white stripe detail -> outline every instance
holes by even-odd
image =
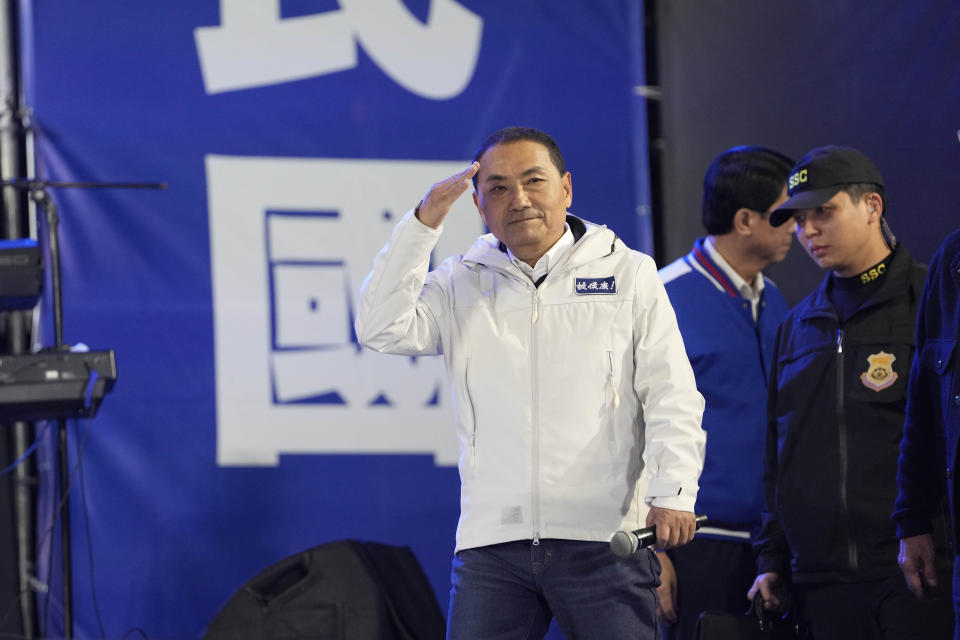
[[[696,535],[706,534],[713,535],[720,535],[725,537],[741,539],[749,541],[751,537],[749,532],[730,530],[713,527],[702,527],[696,531]]]
[[[688,264],[692,264],[693,268],[699,272],[713,284],[721,292],[727,293],[726,289],[719,281],[700,265],[696,258],[691,255],[688,259]]]
[[[691,268],[690,267],[683,258],[677,260],[659,270],[658,274],[663,284],[666,284],[690,272]]]

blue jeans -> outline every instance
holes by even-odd
[[[543,539],[535,546],[530,540],[516,541],[459,551],[454,558],[447,635],[447,640],[526,640],[543,638],[553,617],[568,640],[603,638],[607,639],[660,640],[656,611],[660,566],[655,554],[650,549],[640,549],[628,560],[618,560],[607,543]]]

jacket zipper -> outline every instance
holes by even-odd
[[[540,543],[539,520],[539,476],[538,471],[539,449],[539,427],[538,390],[536,370],[537,356],[537,339],[536,325],[539,318],[539,290],[528,277],[517,269],[511,271],[485,265],[489,268],[494,268],[513,278],[517,278],[526,283],[533,289],[531,320],[531,342],[530,355],[531,379],[532,455],[532,496],[531,515],[533,536],[532,545],[538,547]],[[565,262],[569,258],[569,253],[564,258]]]
[[[848,533],[847,548],[849,565],[854,572],[858,571],[858,557],[856,544],[850,525],[847,490],[849,469],[848,448],[848,433],[845,415],[844,357],[843,344],[844,334],[843,329],[839,328],[836,335],[837,355],[837,402],[838,432],[841,482],[840,489],[841,510],[847,522]]]
[[[532,544],[537,547],[540,543],[539,518],[539,476],[538,471],[539,449],[539,413],[537,401],[538,395],[538,389],[536,372],[537,352],[537,341],[536,324],[539,318],[539,289],[533,285],[532,281],[517,269],[504,268],[498,265],[481,262],[476,262],[487,268],[495,270],[528,283],[533,287],[533,307],[531,315],[531,340],[530,359],[531,365],[532,415],[532,484],[533,488],[532,521],[533,536]],[[549,273],[565,273],[575,268],[567,265],[575,248],[571,247],[560,262]],[[600,257],[606,257],[614,252],[616,236],[608,253]],[[616,404],[619,404],[619,397],[614,389]],[[473,436],[474,446],[476,441],[476,426]],[[558,269],[562,264],[564,268],[562,272]]]
[[[539,290],[535,290],[533,296],[533,307],[531,317],[531,381],[532,401],[531,406],[532,426],[532,522],[534,535],[532,544],[537,547],[540,543],[539,520],[539,475],[538,471],[539,449],[539,419],[537,373],[537,333],[536,326],[539,315]]]

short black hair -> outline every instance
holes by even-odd
[[[539,143],[546,147],[552,162],[558,170],[561,176],[566,173],[565,164],[559,147],[555,140],[548,134],[538,129],[527,127],[511,126],[499,130],[490,135],[476,150],[473,161],[478,161],[487,150],[496,145],[525,140]],[[477,185],[477,174],[473,178],[473,183],[475,190]]]
[[[882,213],[886,216],[887,208],[887,198],[883,186],[875,183],[850,183],[843,186],[840,190],[848,194],[852,203],[857,204],[866,195],[870,193],[876,193],[881,197],[882,207]]]
[[[847,193],[850,199],[853,204],[858,204],[863,197],[871,193],[877,193],[881,199],[881,211],[880,224],[881,234],[892,251],[897,246],[897,240],[886,220],[887,206],[887,197],[883,186],[876,183],[848,183],[841,188],[840,191]]]
[[[736,146],[723,152],[714,159],[705,173],[701,213],[703,226],[710,235],[723,235],[733,230],[734,213],[744,207],[764,214],[782,193],[794,161],[782,153],[760,146]]]

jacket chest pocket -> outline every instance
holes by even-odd
[[[918,359],[921,366],[933,372],[936,376],[935,380],[939,382],[938,386],[942,399],[948,406],[952,404],[953,411],[960,411],[960,357],[956,353],[956,339],[935,339],[929,341],[923,346]]]
[[[458,414],[458,421],[462,426],[463,432],[462,437],[469,450],[471,466],[475,467],[477,462],[477,418],[473,395],[471,388],[471,358],[467,357],[464,361],[462,375],[455,377],[456,383],[456,395],[454,403]]]
[[[953,362],[953,358],[956,344],[956,340],[948,339],[935,339],[927,342],[921,351],[919,358],[920,364],[932,370],[939,376],[949,375],[955,367]]]

